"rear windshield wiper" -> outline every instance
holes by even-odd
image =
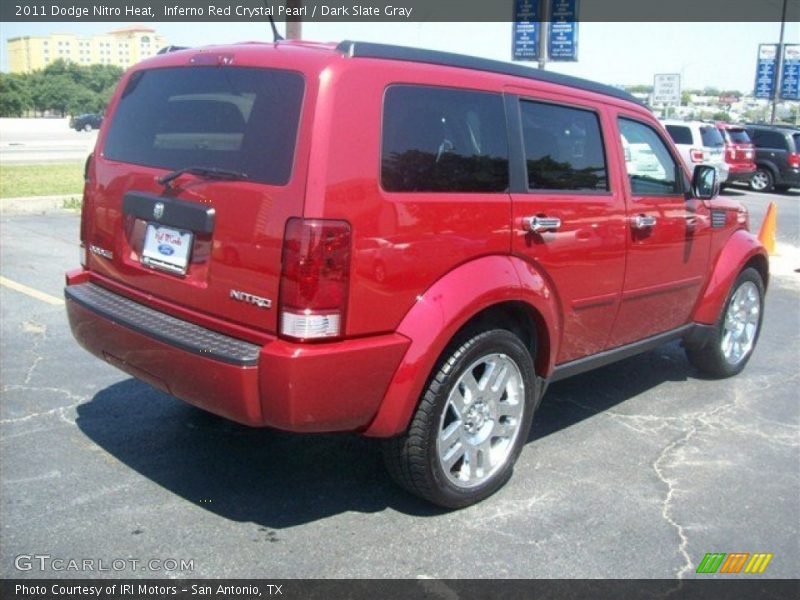
[[[187,173],[211,179],[236,180],[241,180],[250,178],[246,173],[237,171],[212,167],[203,167],[191,166],[175,170],[157,179],[158,184],[169,186],[172,182],[183,174]]]

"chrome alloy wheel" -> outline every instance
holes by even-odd
[[[765,190],[769,186],[770,182],[769,177],[764,171],[758,169],[751,177],[751,184],[754,190],[759,191]]]
[[[463,373],[452,388],[441,416],[436,443],[440,466],[450,482],[460,488],[470,488],[482,484],[495,474],[507,461],[520,431],[525,401],[524,383],[518,366],[508,355],[496,353],[486,355],[473,362]]]
[[[758,330],[761,305],[759,290],[753,282],[745,281],[735,292],[730,301],[724,320],[721,339],[721,351],[727,362],[731,365],[736,365],[744,359],[753,348]]]

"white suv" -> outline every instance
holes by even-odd
[[[729,168],[725,160],[724,152],[725,144],[723,137],[713,124],[697,121],[661,120],[680,153],[682,158],[692,172],[697,165],[708,165],[713,166],[718,170],[720,184],[728,180]]]

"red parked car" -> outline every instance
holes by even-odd
[[[87,169],[81,225],[82,267],[67,274],[67,310],[74,337],[90,352],[151,385],[204,409],[245,424],[303,432],[352,431],[383,439],[388,469],[405,488],[442,506],[462,507],[487,497],[509,479],[547,384],[682,338],[694,366],[716,377],[735,375],[746,365],[758,340],[768,275],[767,253],[748,229],[748,215],[739,203],[717,197],[716,169],[700,165],[690,174],[653,114],[624,91],[580,79],[477,58],[367,43],[346,42],[336,45],[284,42],[187,49],[150,58],[127,72],[113,98]],[[646,167],[626,158],[625,147],[649,158]]]
[[[755,148],[744,126],[735,125],[723,122],[717,122],[716,126],[725,141],[725,160],[729,168],[729,175],[724,185],[737,182],[746,183],[750,181],[756,170],[755,155]]]

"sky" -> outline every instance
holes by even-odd
[[[651,84],[655,73],[681,73],[683,89],[701,89],[706,86],[752,93],[758,43],[778,43],[780,23],[610,23],[584,22],[579,25],[579,60],[575,63],[547,63],[550,70],[616,85]],[[511,59],[512,23],[326,23],[304,22],[303,38],[323,42],[345,39],[389,43],[449,51],[507,61]],[[269,23],[193,23],[157,22],[147,23],[174,45],[192,46],[253,40],[271,41]],[[6,41],[10,37],[67,32],[94,34],[134,25],[130,23],[110,23],[69,22],[65,23],[0,23],[0,70],[8,71]],[[785,43],[800,43],[800,25],[787,23]],[[278,23],[279,30],[283,31],[283,23]]]

